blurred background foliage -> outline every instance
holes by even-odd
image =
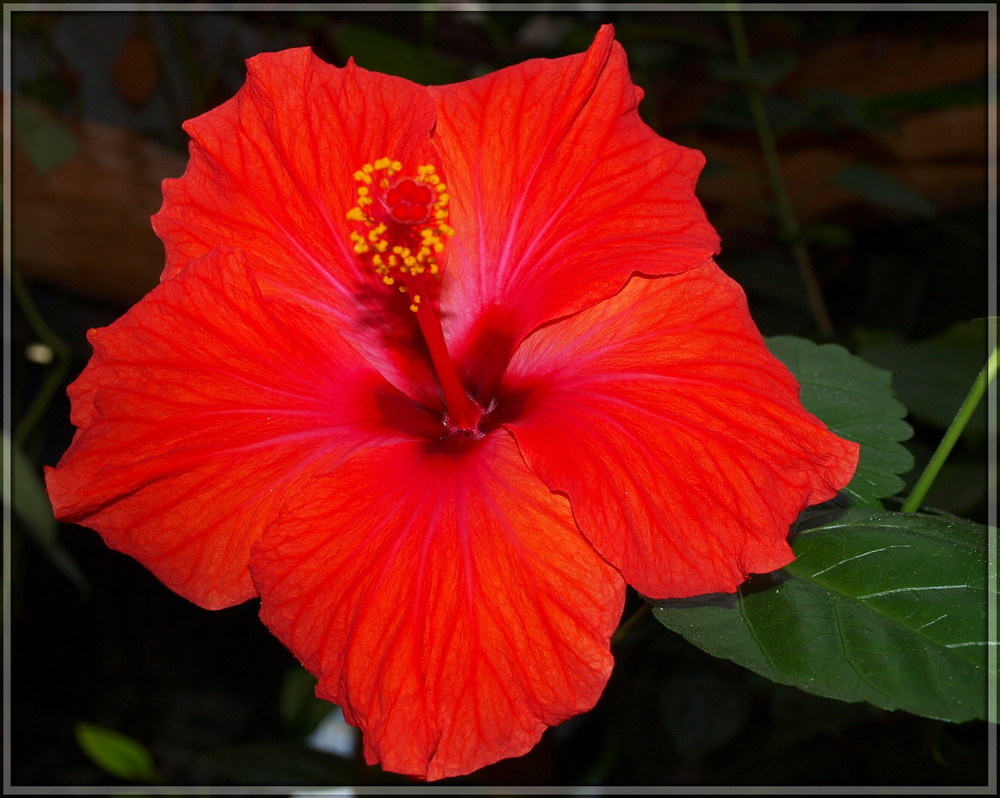
[[[243,59],[262,51],[307,45],[337,66],[353,56],[360,65],[427,83],[454,83],[533,57],[553,57],[587,49],[599,24],[613,22],[637,83],[647,92],[640,112],[659,133],[708,156],[698,193],[723,240],[722,266],[743,284],[762,332],[837,341],[889,371],[916,433],[907,444],[921,469],[985,360],[987,305],[987,15],[984,11],[782,12],[575,11],[274,12],[18,11],[10,13],[13,96],[11,398],[14,425],[12,567],[12,782],[17,785],[176,784],[405,784],[407,780],[361,765],[356,739],[328,705],[311,697],[312,680],[258,621],[253,603],[218,613],[204,612],[170,593],[136,563],[105,548],[96,534],[54,523],[39,480],[41,464],[54,464],[73,436],[64,388],[89,359],[86,329],[108,324],[156,284],[164,256],[147,218],[160,207],[159,181],[183,173],[187,140],[180,123],[232,97],[244,80]],[[467,784],[773,785],[975,785],[987,780],[986,723],[953,725],[810,696],[709,657],[647,617],[616,649],[616,670],[597,708],[548,732],[533,752],[455,781]],[[985,522],[988,505],[986,410],[967,430],[928,500],[941,510]]]

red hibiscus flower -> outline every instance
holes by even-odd
[[[831,498],[853,474],[858,447],[833,435],[799,405],[797,383],[765,349],[738,287],[711,261],[718,241],[692,192],[703,157],[656,136],[636,114],[641,92],[630,81],[623,52],[606,26],[586,53],[554,60],[534,60],[462,84],[429,88],[356,67],[334,68],[302,48],[251,58],[247,83],[233,99],[188,123],[192,157],[184,177],[164,182],[165,205],[153,220],[168,255],[161,284],[112,326],[91,332],[94,357],[70,390],[77,435],[57,468],[47,470],[48,489],[59,518],[93,527],[110,546],[137,558],[174,591],[209,609],[260,597],[262,619],[318,679],[318,695],[342,705],[347,720],[364,731],[366,761],[429,780],[458,775],[531,749],[546,728],[594,706],[613,667],[608,641],[619,620],[626,583],[654,599],[733,590],[752,572],[768,572],[791,561],[786,531],[803,506]]]

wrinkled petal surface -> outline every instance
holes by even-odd
[[[446,330],[460,361],[466,351],[496,350],[496,341],[483,342],[479,336],[506,334],[512,347],[537,325],[587,306],[618,291],[632,273],[673,274],[698,266],[718,251],[718,240],[693,192],[704,158],[701,154],[658,137],[639,117],[637,107],[643,93],[630,80],[624,50],[614,41],[611,26],[603,26],[588,52],[554,60],[536,59],[459,84],[429,88],[438,114],[433,139],[446,175],[451,199],[450,223],[455,229],[442,291]],[[469,358],[470,388],[491,378],[476,372],[488,358]]]
[[[89,333],[95,354],[70,390],[77,435],[56,469],[47,469],[47,487],[57,518],[95,528],[110,546],[138,559],[172,589],[202,606],[214,608],[235,604],[256,595],[247,567],[250,548],[293,486],[321,462],[327,467],[351,449],[372,440],[394,439],[377,402],[405,402],[338,335],[335,320],[293,300],[262,294],[241,254],[217,252],[189,264],[180,276],[165,281],[113,325]]]
[[[188,169],[180,179],[164,181],[164,205],[152,221],[157,234],[164,240],[167,256],[164,278],[172,277],[189,262],[217,246],[236,246],[259,258],[259,280],[270,280],[289,296],[322,303],[323,311],[339,322],[340,332],[388,378],[411,396],[432,401],[436,395],[406,306],[388,302],[392,295],[355,255],[349,236],[354,227],[345,214],[355,204],[357,184],[352,175],[365,164],[387,155],[411,165],[439,163],[429,141],[435,115],[426,88],[396,77],[370,72],[351,63],[343,70],[321,61],[307,47],[256,56],[247,62],[247,81],[238,94],[222,105],[184,124],[192,139]]]
[[[794,558],[786,540],[791,522],[804,507],[831,498],[854,475],[859,447],[833,435],[798,403],[798,385],[783,365],[769,354],[750,318],[741,289],[711,261],[698,269],[659,279],[634,278],[618,296],[538,331],[517,351],[503,389],[504,401],[521,410],[509,425],[528,464],[552,490],[568,494],[578,526],[607,561],[619,568],[627,582],[648,597],[662,598],[734,591],[749,573],[766,573],[781,567]]]
[[[613,666],[608,644],[622,610],[624,584],[616,571],[602,561],[575,528],[566,500],[551,493],[526,469],[509,434],[500,430],[480,441],[453,448],[421,441],[365,450],[330,474],[312,481],[309,490],[297,493],[252,553],[251,566],[262,600],[262,619],[319,679],[318,695],[343,705],[346,720],[363,728],[367,762],[380,761],[385,769],[431,779],[466,773],[504,757],[521,755],[536,743],[544,729],[593,706]]]
[[[429,88],[357,68],[328,66],[305,48],[251,58],[246,84],[233,99],[185,125],[192,138],[188,171],[164,184],[164,203],[154,222],[168,259],[161,285],[111,327],[90,332],[94,357],[70,390],[77,436],[46,482],[58,518],[94,527],[110,546],[137,558],[174,591],[208,608],[224,607],[260,595],[262,619],[319,679],[318,694],[342,706],[347,720],[363,729],[366,759],[427,780],[459,775],[531,749],[546,728],[594,706],[613,667],[608,641],[620,618],[626,581],[653,598],[735,590],[749,573],[770,571],[789,562],[788,527],[802,507],[831,497],[853,474],[858,447],[834,437],[799,405],[796,381],[767,353],[739,288],[710,261],[719,243],[693,193],[703,156],[657,137],[637,116],[642,93],[630,81],[624,53],[606,25],[586,54],[535,60],[465,83]],[[432,165],[447,183],[448,245],[419,237],[425,216],[444,226],[424,198],[397,216],[398,184],[372,185],[381,217],[347,219],[358,198],[354,172],[384,156],[402,162],[408,179],[419,165]],[[376,251],[414,268],[400,242],[433,247],[444,273],[439,287],[411,270],[389,289],[376,272]],[[448,420],[444,401],[461,408],[464,388],[482,406]],[[350,235],[371,222],[366,239]]]

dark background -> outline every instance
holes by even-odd
[[[895,387],[911,411],[918,474],[984,360],[984,328],[963,323],[987,314],[987,14],[983,12],[743,13],[754,66],[752,74],[736,67],[728,17],[714,12],[565,12],[254,13],[148,13],[14,12],[11,17],[14,132],[12,182],[14,308],[11,324],[11,410],[26,466],[14,468],[14,491],[27,496],[30,474],[57,462],[73,435],[64,388],[89,358],[86,329],[108,324],[155,285],[164,257],[147,219],[160,206],[159,181],[183,172],[187,140],[179,124],[231,97],[243,82],[243,59],[262,51],[305,45],[338,66],[352,54],[362,66],[432,84],[463,80],[524,59],[584,51],[601,23],[612,21],[629,57],[634,81],[646,90],[643,117],[663,136],[705,152],[709,160],[698,191],[724,242],[720,265],[744,284],[762,332],[828,339],[809,307],[775,205],[747,97],[759,90],[778,138],[784,176],[799,221],[796,242],[805,245],[833,321],[832,339],[895,373]],[[14,785],[121,785],[86,756],[73,735],[78,721],[114,728],[149,747],[163,784],[407,784],[359,761],[311,751],[300,742],[330,706],[309,698],[310,681],[257,619],[255,603],[219,612],[204,611],[171,594],[137,563],[105,548],[97,534],[78,527],[51,528],[37,511],[16,513],[11,534],[11,779]],[[548,732],[534,751],[454,782],[484,784],[815,785],[984,785],[989,770],[985,723],[954,725],[815,697],[770,682],[702,653],[648,616],[615,651],[617,668],[596,709]],[[939,509],[986,521],[986,428],[980,417],[968,430],[928,500]],[[28,353],[39,340],[66,349],[66,360],[40,365]]]

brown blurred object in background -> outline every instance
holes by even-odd
[[[68,289],[87,296],[124,305],[132,304],[156,285],[164,264],[164,249],[151,228],[150,217],[162,205],[161,180],[182,175],[187,161],[186,155],[146,140],[131,131],[84,122],[65,122],[78,142],[73,158],[41,174],[14,136],[12,178],[12,237],[14,262],[23,277]],[[27,101],[17,97],[14,113],[24,109]]]
[[[930,39],[903,32],[895,36],[883,33],[839,37],[808,53],[799,53],[794,70],[768,91],[777,95],[796,96],[805,91],[833,89],[855,98],[905,98],[982,81],[982,100],[968,104],[894,112],[895,130],[865,132],[846,130],[836,139],[827,134],[797,132],[777,140],[783,175],[796,210],[803,222],[817,222],[835,215],[863,223],[874,221],[870,203],[833,180],[846,167],[864,162],[901,181],[941,212],[965,209],[984,203],[987,172],[987,66],[986,33],[971,25],[959,35]],[[763,160],[756,136],[721,136],[707,132],[691,136],[684,142],[705,152],[709,162],[724,163],[728,168],[708,173],[699,184],[698,194],[711,208],[710,218],[721,231],[741,230],[765,220],[763,209],[772,198],[764,173]],[[795,41],[781,42],[775,43],[795,47]]]

